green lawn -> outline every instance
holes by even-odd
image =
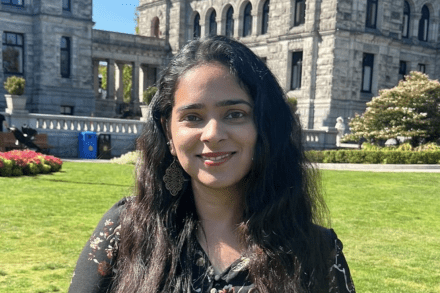
[[[344,252],[349,263],[358,292],[440,292],[440,198],[440,174],[322,171],[326,199],[331,212],[332,226],[344,244]],[[78,255],[103,213],[120,198],[131,193],[133,182],[133,166],[108,164],[74,163],[65,162],[61,172],[48,175],[16,178],[0,178],[0,292],[66,292]]]

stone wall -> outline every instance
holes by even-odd
[[[24,71],[23,76],[26,80],[26,94],[28,98],[27,109],[32,112],[59,114],[61,105],[74,107],[74,113],[78,115],[89,115],[94,107],[92,68],[91,33],[93,24],[92,19],[92,0],[86,0],[72,1],[71,11],[63,11],[61,0],[34,0],[32,1],[24,1],[24,8],[5,5],[0,6],[1,13],[0,26],[2,31],[24,34]],[[61,77],[60,66],[60,42],[62,36],[70,38],[70,76],[66,78]],[[5,108],[4,94],[3,88],[0,88],[0,109]],[[0,84],[6,78],[2,70],[0,77]]]

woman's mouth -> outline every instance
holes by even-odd
[[[205,165],[210,166],[218,166],[224,163],[230,159],[235,152],[224,152],[220,153],[205,153],[198,156],[203,160]]]

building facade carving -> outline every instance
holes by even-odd
[[[263,59],[275,74],[289,97],[298,98],[298,108],[302,123],[306,128],[313,129],[324,127],[333,127],[337,117],[347,118],[364,111],[367,102],[382,89],[394,87],[403,76],[413,70],[423,71],[434,79],[439,79],[438,52],[440,9],[439,0],[299,0],[242,0],[236,1],[214,0],[210,1],[204,0],[168,1],[140,0],[140,35],[153,35],[151,22],[155,18],[159,18],[160,38],[168,40],[173,54],[187,42],[195,37],[203,37],[210,34],[231,35],[236,39],[246,44]]]
[[[190,40],[212,34],[229,35],[246,44],[264,60],[277,77],[287,96],[298,98],[298,110],[303,126],[310,129],[333,127],[337,117],[344,119],[363,112],[368,101],[382,89],[394,87],[403,76],[413,70],[423,71],[436,80],[440,75],[439,64],[440,0],[216,0],[139,0],[139,36],[92,30],[92,0],[0,0],[0,32],[2,36],[0,83],[15,71],[27,79],[26,91],[30,112],[58,114],[72,110],[74,115],[112,116],[121,102],[121,69],[123,64],[131,64],[133,69],[133,104],[139,102],[146,87],[155,83],[161,68],[165,66],[169,57]],[[106,100],[98,92],[98,63],[105,60],[108,65],[109,86]],[[5,108],[4,89],[0,87],[0,111]]]
[[[132,109],[136,109],[142,98],[142,93],[145,88],[154,84],[160,69],[166,61],[169,49],[165,39],[117,33],[92,29],[94,23],[92,19],[92,0],[1,0],[0,9],[0,33],[2,37],[2,45],[0,49],[0,83],[3,84],[7,77],[13,75],[23,76],[26,80],[27,109],[32,113],[56,114],[116,117],[120,112],[122,102],[122,70],[117,70],[125,64],[132,65]],[[108,90],[105,100],[99,92],[98,72],[99,62],[106,62],[108,70]],[[6,108],[4,87],[0,87],[0,112]]]

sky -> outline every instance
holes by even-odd
[[[97,29],[111,31],[125,33],[134,34],[135,30],[135,23],[134,19],[136,8],[139,4],[139,0],[93,0],[93,20],[95,23],[94,29]]]

